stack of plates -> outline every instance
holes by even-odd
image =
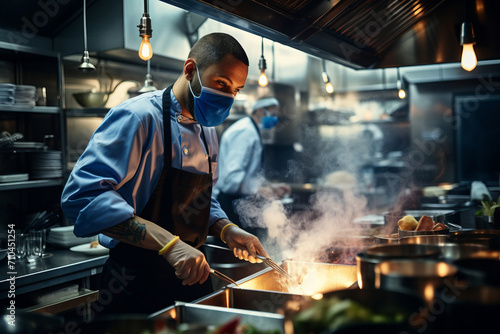
[[[28,173],[18,173],[14,174],[0,174],[0,183],[11,182],[16,182],[27,181],[29,177]]]
[[[36,87],[34,86],[20,85],[16,85],[14,96],[15,105],[17,106],[21,106],[28,107],[35,106],[36,96]]]
[[[62,151],[47,150],[49,151],[38,152],[31,155],[31,169],[29,174],[32,179],[40,179],[57,178],[61,178],[63,173],[62,166]]]
[[[14,105],[15,101],[14,94],[15,96],[15,85],[6,83],[0,83],[0,105]]]
[[[48,234],[47,239],[47,243],[57,246],[68,248],[73,246],[91,242],[96,238],[94,237],[80,238],[75,236],[73,232],[74,226],[66,226],[62,227],[55,227],[51,228]]]
[[[36,102],[36,87],[28,85],[16,85],[8,83],[0,83],[0,105],[14,105],[24,107],[30,107],[35,106]]]

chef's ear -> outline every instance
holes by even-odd
[[[196,71],[197,70],[195,61],[191,58],[189,58],[185,61],[183,69],[183,75],[184,75],[186,80],[190,81],[193,77],[195,75]]]

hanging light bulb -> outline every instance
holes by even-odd
[[[84,33],[84,50],[80,65],[79,65],[78,69],[84,72],[90,72],[94,70],[95,70],[95,66],[91,63],[90,62],[90,58],[87,46],[87,35],[86,14],[86,0],[83,0],[83,19],[84,25],[83,29]]]
[[[260,87],[265,87],[267,86],[269,82],[264,69],[262,69],[259,78],[258,82]]]
[[[139,29],[139,36],[143,38],[138,52],[140,58],[145,61],[149,60],[153,55],[153,51],[151,46],[150,39],[152,37],[152,33],[151,20],[148,13],[147,0],[144,0],[144,12],[141,18],[140,24],[137,26]]]
[[[472,71],[477,65],[477,58],[473,46],[475,43],[475,37],[473,27],[470,22],[463,22],[461,26],[460,44],[463,46],[461,61],[461,65],[464,70],[468,71]]]
[[[397,81],[398,97],[401,99],[405,99],[406,97],[406,93],[404,89],[400,75],[400,71],[398,67],[397,70]]]
[[[139,50],[139,56],[142,60],[146,61],[152,58],[153,53],[150,41],[149,42],[149,37],[146,35],[144,35]]]
[[[326,64],[324,58],[322,61],[323,68],[322,77],[323,81],[325,84],[325,89],[328,94],[332,94],[334,92],[334,88],[330,81],[329,77],[326,71]]]
[[[259,86],[263,87],[267,86],[269,82],[267,77],[265,73],[266,67],[267,69],[266,61],[264,57],[264,39],[262,36],[261,51],[261,57],[259,61],[259,69],[261,72],[258,81]]]

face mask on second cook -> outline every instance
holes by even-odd
[[[212,127],[219,125],[228,117],[232,105],[234,101],[234,94],[226,93],[207,87],[203,86],[198,69],[197,67],[197,73],[201,88],[200,96],[195,96],[192,90],[190,81],[189,86],[190,90],[194,97],[194,116],[197,122],[203,126]]]
[[[266,116],[263,117],[261,121],[262,123],[262,127],[265,129],[271,129],[275,127],[278,121],[278,117],[276,116],[270,116],[270,112],[268,110],[264,109],[265,113]]]

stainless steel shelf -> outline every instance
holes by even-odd
[[[84,108],[78,109],[76,108],[64,109],[64,114],[65,112],[66,117],[103,117],[107,114],[110,109],[108,108],[100,107],[96,107],[94,108]]]
[[[62,110],[61,108],[52,106],[44,106],[24,107],[16,106],[0,105],[0,111],[9,112],[15,112],[32,113],[53,114],[60,114]]]
[[[59,186],[63,184],[63,178],[59,179],[53,179],[35,180],[16,182],[0,183],[0,191],[11,190],[24,189],[44,187]]]

